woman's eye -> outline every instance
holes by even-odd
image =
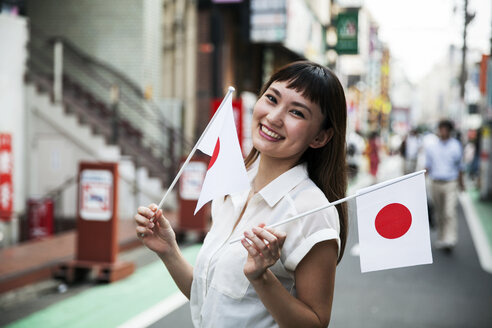
[[[266,96],[268,100],[276,104],[277,102],[276,98],[274,96],[267,94]]]
[[[301,111],[297,110],[291,110],[291,114],[292,113],[296,116],[301,117],[299,118],[303,118],[305,117],[303,113]]]

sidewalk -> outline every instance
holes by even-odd
[[[48,279],[52,278],[53,270],[61,263],[72,260],[75,256],[76,236],[76,231],[69,231],[43,240],[35,241],[30,241],[2,249],[0,249],[0,294],[21,287]],[[136,238],[135,229],[135,224],[133,220],[120,220],[118,224],[118,236],[119,252],[124,251],[139,246],[141,242]]]
[[[485,201],[480,199],[479,191],[475,189],[468,189],[467,191],[460,194],[460,203],[463,209],[475,246],[482,268],[487,272],[492,274],[492,201]]]

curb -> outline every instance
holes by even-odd
[[[487,237],[484,232],[484,230],[469,195],[465,192],[461,192],[459,195],[459,201],[463,209],[464,214],[470,230],[472,237],[478,256],[480,264],[483,270],[488,273],[492,274],[492,252],[489,245]]]

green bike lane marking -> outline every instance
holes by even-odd
[[[165,298],[174,294],[179,291],[177,287],[161,261],[156,261],[136,270],[132,275],[125,279],[111,284],[97,286],[32,314],[7,326],[8,328],[29,327],[45,328],[68,327],[115,327],[125,322],[154,305],[160,302]],[[183,255],[190,263],[194,263],[201,244],[186,247],[182,251]]]
[[[470,197],[473,203],[478,216],[480,220],[486,236],[489,243],[489,246],[492,250],[492,202],[488,201],[480,201],[480,190],[474,189],[469,191]]]

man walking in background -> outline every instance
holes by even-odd
[[[403,148],[402,155],[404,158],[404,174],[408,174],[416,171],[418,155],[420,150],[421,144],[421,139],[418,133],[417,129],[413,128],[410,132],[406,137],[402,144]]]
[[[446,251],[451,252],[457,241],[457,218],[456,209],[458,197],[458,187],[462,190],[464,190],[463,178],[462,173],[463,169],[462,160],[462,148],[460,142],[451,136],[453,129],[453,123],[449,120],[441,120],[438,125],[438,132],[439,140],[429,146],[426,150],[426,168],[432,182],[431,189],[434,206],[437,216],[437,222],[438,238],[436,247]]]

